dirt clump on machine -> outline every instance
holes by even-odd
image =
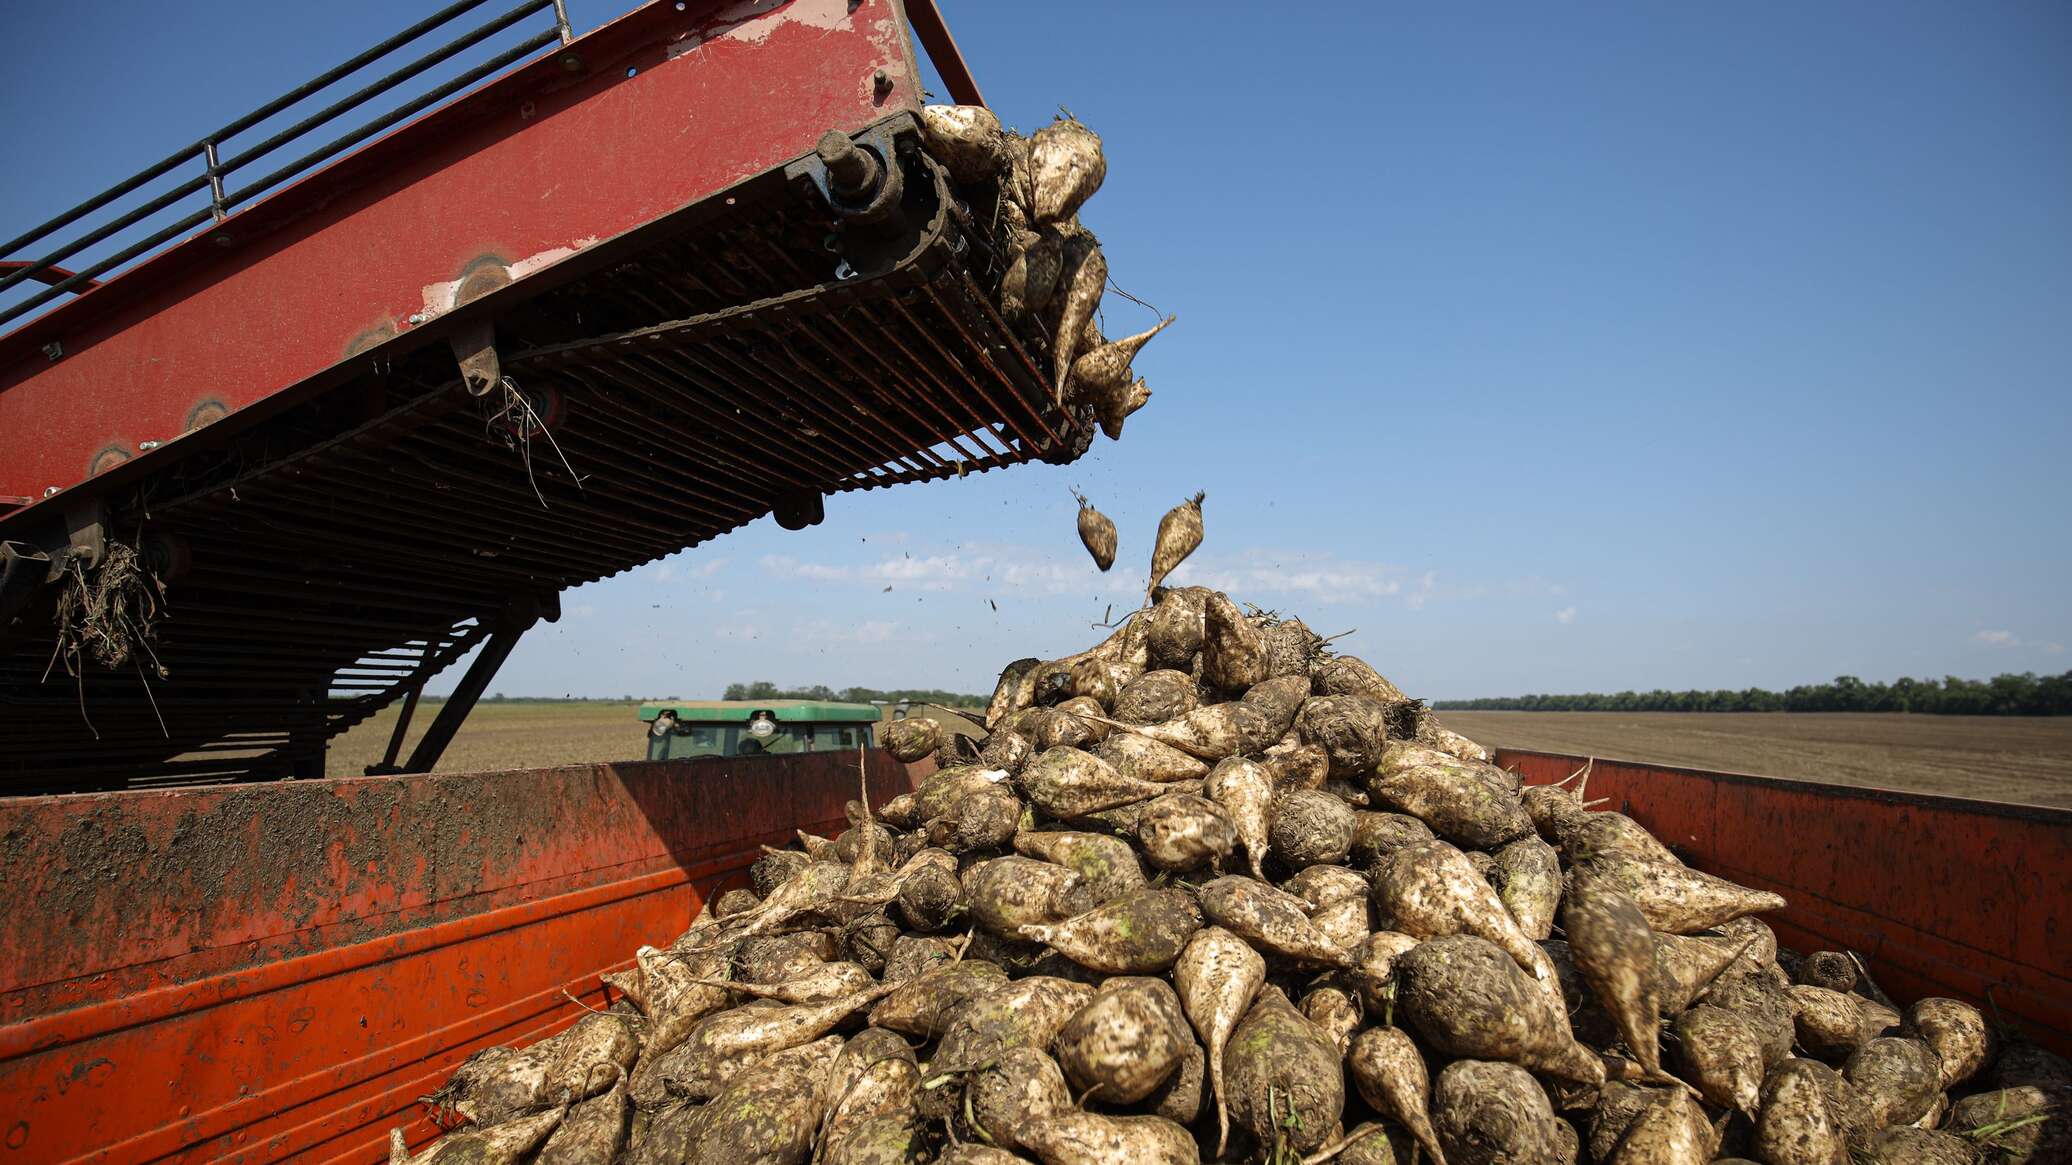
[[[772,850],[667,946],[639,948],[631,970],[605,977],[619,999],[546,1042],[478,1053],[427,1103],[463,1126],[407,1161],[1014,1165],[1184,1165],[1195,1162],[1701,1165],[2065,1160],[2072,1065],[2005,1035],[1972,1005],[1945,998],[1894,1008],[1853,954],[1783,950],[1760,916],[1785,900],[1693,869],[1635,819],[1589,802],[1587,770],[1560,785],[1527,787],[1362,660],[1336,652],[1300,620],[1241,605],[1211,588],[1153,586],[1148,604],[1085,652],[1007,665],[987,712],[983,742],[913,731],[886,736],[896,758],[939,763],[916,789],[874,805],[866,787],[842,833]],[[1202,539],[1198,499],[1152,566],[1162,577]]]

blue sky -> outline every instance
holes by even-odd
[[[1056,3],[1035,23],[1027,6],[944,0],[951,25],[994,108],[1026,131],[1063,103],[1105,136],[1110,176],[1087,210],[1121,286],[1180,318],[1137,362],[1157,393],[1118,445],[1102,439],[1084,462],[830,499],[824,526],[789,534],[766,520],[687,554],[565,595],[566,617],[525,641],[493,686],[511,694],[712,694],[730,680],[986,689],[1007,659],[1071,651],[1100,634],[1088,625],[1138,594],[1158,515],[1191,492],[1206,489],[1208,542],[1187,569],[1244,600],[1300,614],[1418,694],[1436,698],[1542,691],[1758,684],[2072,668],[2067,506],[2072,487],[2072,9],[2060,4],[1304,6],[1299,17],[1262,18],[1260,5]],[[168,22],[160,5],[112,2],[24,10],[0,93],[9,170],[0,217],[23,226],[317,72],[431,7],[391,2],[336,6],[205,0]],[[1088,493],[1123,530],[1117,569],[1095,573],[1074,537],[1072,487]],[[1150,312],[1110,295],[1110,334],[1151,323]],[[621,7],[570,0],[580,30]]]

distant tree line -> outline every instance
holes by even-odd
[[[2059,675],[2003,674],[1989,680],[1901,678],[1891,682],[1866,682],[1854,676],[1842,676],[1829,683],[1801,685],[1780,693],[1753,687],[1742,690],[1626,691],[1610,694],[1534,695],[1439,701],[1433,707],[1443,710],[1661,712],[1903,712],[1933,714],[2046,716],[2072,714],[2072,670]]]
[[[901,689],[885,690],[857,687],[836,690],[824,685],[793,689],[782,689],[771,681],[756,681],[749,683],[733,683],[726,686],[722,699],[729,701],[778,700],[790,699],[845,702],[902,701],[937,704],[952,708],[984,708],[991,697],[957,693],[934,689]]]
[[[614,704],[639,702],[639,698],[629,694],[617,697],[599,696],[537,696],[507,695],[500,692],[480,697],[478,702],[486,704],[556,704],[579,703],[607,703]],[[427,693],[421,698],[425,702],[442,702],[448,699],[447,695],[436,695]]]

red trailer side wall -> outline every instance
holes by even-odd
[[[1765,916],[1783,944],[1800,950],[1847,949],[1864,957],[1877,984],[1901,1003],[1934,995],[1987,1004],[2034,1041],[2072,1055],[2072,811],[1886,791],[1601,759],[1592,762],[1586,794],[1646,825],[1697,869],[1785,896],[1788,906],[1781,914]],[[1585,758],[1500,749],[1496,762],[1534,784],[1556,783],[1585,766]]]
[[[473,1050],[544,1037],[605,1000],[597,974],[627,965],[635,948],[676,938],[715,891],[738,882],[763,843],[784,844],[797,828],[834,833],[860,781],[854,756],[806,756],[578,766],[507,773],[422,775],[22,799],[0,802],[0,879],[9,899],[0,932],[0,1162],[382,1161],[389,1127],[403,1124],[415,1145],[436,1135],[416,1104]],[[873,753],[872,800],[910,790],[919,772]]]

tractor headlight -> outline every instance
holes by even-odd
[[[773,717],[767,713],[759,713],[752,718],[748,725],[748,731],[750,735],[758,739],[768,738],[774,734],[777,727]]]

